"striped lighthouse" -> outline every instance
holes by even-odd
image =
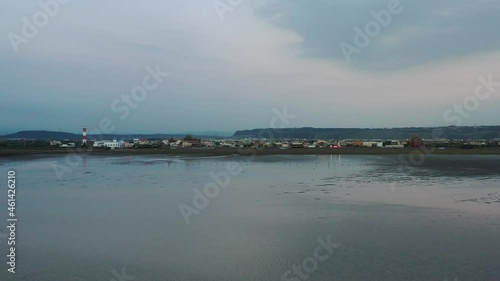
[[[83,127],[83,131],[82,134],[83,132],[82,144],[86,144],[87,142],[87,134],[86,127]]]

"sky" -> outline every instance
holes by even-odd
[[[356,127],[369,128],[464,125],[500,125],[500,0],[400,0],[170,0],[110,0],[106,1],[52,0],[31,1],[3,0],[0,12],[0,98],[0,133],[11,133],[22,130],[46,130],[79,132],[82,126],[111,133],[173,133],[210,131],[233,132],[240,129],[265,128],[274,126],[297,127]],[[270,122],[284,111],[292,117],[283,122]]]

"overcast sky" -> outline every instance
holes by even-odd
[[[211,0],[159,0],[137,1],[125,0],[89,1],[73,0],[61,7],[34,35],[13,47],[13,34],[23,36],[23,16],[33,23],[33,15],[43,10],[37,1],[2,0],[0,12],[0,91],[1,133],[35,129],[79,132],[81,127],[98,128],[101,120],[108,118],[115,127],[114,133],[166,133],[215,130],[220,131],[268,127],[276,109],[296,115],[287,127],[391,127],[455,125],[453,114],[444,119],[445,112],[470,97],[480,83],[477,77],[493,75],[493,81],[500,81],[500,0],[401,0],[400,13],[392,14],[390,22],[358,53],[351,55],[349,64],[340,47],[342,41],[354,46],[355,26],[363,29],[373,18],[370,12],[386,9],[390,0],[243,0],[220,17]],[[113,102],[143,83],[148,67],[170,73],[157,87],[148,91],[147,97],[127,113],[111,109]],[[500,125],[500,86],[496,92],[480,102],[477,109],[467,111],[468,116],[459,118],[464,125]],[[115,107],[126,105],[119,100]],[[237,1],[220,0],[224,3]]]

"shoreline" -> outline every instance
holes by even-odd
[[[297,148],[283,149],[269,148],[257,149],[247,148],[243,149],[235,148],[207,148],[147,149],[118,149],[114,150],[92,149],[87,150],[78,148],[68,149],[0,149],[0,158],[4,158],[28,156],[56,156],[76,153],[76,154],[99,155],[124,156],[163,155],[171,155],[210,156],[229,156],[233,155],[244,156],[249,156],[254,155],[258,156],[275,155],[399,155],[418,154],[445,155],[500,155],[500,147],[489,147],[468,149],[456,148],[436,149],[432,150],[429,148],[405,148],[401,149],[385,148],[365,148],[351,147],[349,148],[339,148],[335,149],[329,148]]]

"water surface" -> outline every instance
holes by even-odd
[[[500,156],[428,156],[420,166],[407,168],[397,156],[265,156],[252,159],[241,157],[224,157],[195,158],[157,156],[125,157],[86,156],[69,160],[59,157],[1,160],[0,168],[5,178],[9,169],[16,169],[18,192],[18,272],[14,275],[1,271],[1,280],[111,280],[123,269],[136,280],[281,280],[284,273],[311,256],[318,245],[317,239],[329,237],[341,245],[306,278],[289,275],[300,280],[476,280],[500,280]],[[242,172],[229,177],[229,183],[196,215],[190,216],[188,225],[178,209],[181,203],[193,207],[194,188],[203,192],[204,185],[217,183],[209,174],[224,172],[231,162],[237,162]],[[8,249],[4,239],[0,244],[3,254]],[[6,207],[0,210],[1,217],[6,218]],[[66,167],[63,174],[53,166]],[[0,262],[5,265],[6,257],[2,254]]]

